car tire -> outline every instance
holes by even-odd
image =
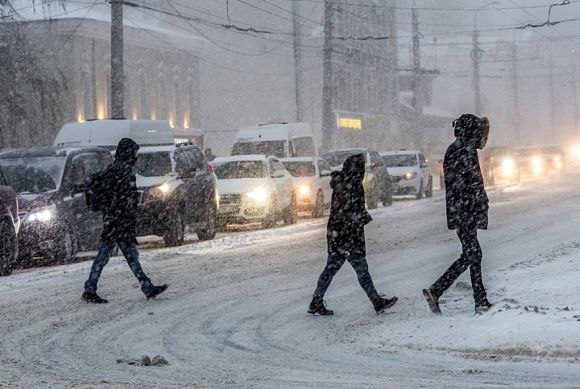
[[[313,210],[312,213],[312,217],[315,218],[320,218],[324,216],[324,195],[323,193],[319,191],[316,197],[315,205]]]
[[[422,179],[419,186],[418,193],[416,195],[416,199],[418,200],[422,199],[424,195],[423,183]]]
[[[271,202],[270,208],[268,213],[262,221],[261,224],[262,224],[262,228],[267,229],[273,228],[276,226],[277,222],[277,216],[276,212],[277,206],[277,202],[274,198]]]
[[[388,190],[386,194],[385,194],[382,202],[384,207],[391,206],[392,206],[393,202],[393,195],[392,190]]]
[[[61,236],[57,239],[56,239],[54,252],[53,257],[57,264],[68,264],[72,262],[76,256],[79,248],[78,245],[78,240],[74,232],[68,227],[66,227]]]
[[[284,214],[284,223],[290,225],[290,224],[294,224],[297,222],[298,218],[298,211],[296,195],[292,193],[292,195],[289,207],[286,210]]]
[[[428,186],[425,194],[427,198],[432,198],[433,196],[433,179],[434,178],[430,177]]]
[[[217,213],[215,208],[213,205],[209,205],[207,215],[207,224],[205,228],[200,228],[197,232],[198,239],[202,241],[211,240],[215,238],[217,231],[217,226],[216,228],[217,220],[216,222],[217,217]]]
[[[367,202],[366,200],[368,210],[369,209],[376,209],[378,206],[379,196],[377,192],[378,190],[376,185],[373,185],[373,189],[367,198]]]
[[[164,242],[165,246],[169,247],[173,247],[182,245],[184,241],[185,235],[185,223],[182,216],[183,212],[177,210],[172,214],[172,218],[167,230],[163,237]]]
[[[11,220],[2,220],[0,223],[0,276],[10,276],[16,265],[16,260],[18,257],[18,243],[16,234]]]

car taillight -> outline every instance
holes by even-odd
[[[212,163],[208,162],[208,166],[209,170],[212,175],[215,175],[215,167]]]

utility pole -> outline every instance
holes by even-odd
[[[124,104],[124,61],[123,18],[123,0],[110,0],[111,8],[111,94],[110,99],[111,103],[112,119],[125,119]]]
[[[480,78],[480,66],[479,62],[481,58],[482,54],[479,45],[478,34],[478,30],[474,28],[472,38],[472,51],[471,53],[473,70],[472,79],[472,85],[474,93],[474,111],[477,116],[481,115],[481,101]]]
[[[422,102],[420,98],[420,92],[419,77],[421,69],[420,50],[420,42],[419,19],[418,11],[416,8],[412,8],[412,13],[413,41],[413,62],[412,85],[412,90],[413,94],[412,101],[412,107],[416,110],[420,109],[422,105]]]
[[[550,108],[550,122],[551,134],[552,140],[558,140],[557,127],[555,122],[556,118],[556,105],[555,101],[554,78],[554,69],[553,54],[550,46],[549,55],[549,76]]]
[[[577,92],[576,69],[576,51],[572,49],[572,83],[573,105],[574,131],[574,137],[580,135],[578,132],[579,128],[578,127],[578,109]]]
[[[518,68],[518,57],[517,44],[515,38],[512,47],[512,77],[513,99],[513,125],[514,133],[516,144],[520,144],[520,120],[521,120],[519,108],[519,91]]]
[[[300,47],[300,23],[298,22],[299,8],[298,1],[292,1],[293,23],[293,32],[294,36],[293,45],[294,56],[295,90],[296,122],[301,122],[303,117],[301,98],[301,79],[302,61]]]
[[[332,63],[333,46],[332,38],[334,27],[334,0],[324,0],[324,35],[323,58],[323,73],[322,110],[322,151],[332,148],[333,132],[336,127],[336,120],[333,108],[334,98],[333,72]]]

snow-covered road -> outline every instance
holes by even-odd
[[[398,294],[400,301],[390,312],[377,317],[358,284],[352,270],[347,264],[335,279],[325,299],[336,314],[332,317],[311,317],[305,313],[317,277],[325,262],[325,226],[322,220],[286,227],[224,235],[215,240],[176,248],[143,251],[143,265],[155,282],[168,282],[171,288],[159,299],[146,302],[126,264],[117,257],[104,272],[99,292],[111,302],[100,307],[81,303],[82,286],[91,263],[27,270],[0,280],[0,386],[40,387],[135,387],[383,387],[579,387],[580,376],[580,170],[562,175],[491,190],[491,229],[480,234],[484,255],[484,280],[495,308],[483,316],[474,316],[468,276],[444,296],[441,317],[430,315],[420,290],[431,283],[459,254],[458,240],[445,226],[443,196],[420,201],[398,201],[394,207],[373,211],[374,222],[367,228],[369,263],[378,290],[388,295]],[[163,355],[170,363],[164,367],[135,366],[116,362],[138,358],[142,355]]]

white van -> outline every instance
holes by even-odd
[[[274,124],[266,124],[238,129],[231,155],[255,155],[257,154],[274,156],[279,158],[302,157],[312,157],[317,156],[313,131],[308,123],[278,123]]]
[[[127,137],[132,139],[139,145],[174,145],[174,137],[169,122],[164,120],[122,120],[92,120],[81,123],[69,123],[64,125],[58,133],[54,142],[54,146],[97,146],[112,149],[116,147],[120,139]]]

